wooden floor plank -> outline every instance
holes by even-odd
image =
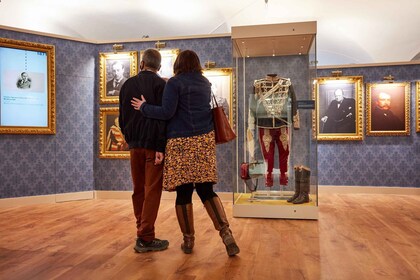
[[[162,200],[156,226],[156,237],[170,240],[168,251],[140,254],[133,251],[136,229],[130,200],[90,200],[4,208],[0,209],[0,279],[173,279],[332,279],[369,279],[420,279],[420,196],[364,194],[321,194],[320,198],[319,221],[272,219],[232,218],[232,203],[224,203],[231,227],[241,251],[238,256],[231,258],[227,256],[224,246],[201,202],[194,201],[194,210],[196,234],[196,245],[192,254],[186,255],[181,250],[182,235],[179,229],[172,200]]]

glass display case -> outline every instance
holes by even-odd
[[[312,85],[316,77],[316,21],[295,23],[232,27],[232,42],[236,81],[235,87],[237,99],[237,140],[236,144],[237,178],[233,193],[233,216],[240,217],[307,219],[318,219],[317,150],[316,134],[312,127],[312,119],[316,109],[312,96]]]

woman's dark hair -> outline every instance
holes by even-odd
[[[175,61],[174,66],[174,74],[177,75],[183,73],[193,72],[197,72],[202,73],[202,69],[198,55],[193,51],[191,50],[185,50],[181,52],[180,52]]]

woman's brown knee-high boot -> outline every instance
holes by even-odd
[[[177,217],[180,227],[181,230],[183,234],[183,239],[184,241],[182,245],[181,243],[181,248],[185,254],[189,254],[192,253],[192,250],[194,246],[194,242],[195,238],[194,236],[195,230],[194,232],[193,210],[193,206],[190,202],[190,204],[182,205],[176,205],[176,211]]]
[[[239,248],[237,245],[230,229],[224,209],[219,197],[216,196],[212,198],[205,201],[204,205],[209,215],[213,222],[215,227],[222,239],[224,244],[225,244],[227,253],[229,256],[233,256],[239,253]]]

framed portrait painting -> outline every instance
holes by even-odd
[[[371,83],[367,84],[366,96],[367,110],[367,130],[366,134],[370,136],[408,135],[410,134],[410,82],[388,83]]]
[[[314,135],[319,140],[363,140],[363,76],[341,76],[339,77],[321,77],[317,78],[314,84],[314,98],[316,102],[316,117],[314,113],[313,125]]]
[[[99,158],[129,158],[130,154],[128,146],[120,129],[118,120],[119,114],[119,107],[108,107],[106,108],[100,108],[99,131]]]
[[[161,55],[161,67],[158,73],[162,78],[167,79],[171,78],[174,75],[173,70],[173,66],[178,55],[180,51],[179,49],[169,49],[167,50],[159,50],[159,51]],[[145,51],[141,51],[140,54],[140,62],[144,52]]]
[[[100,53],[99,56],[100,63],[99,68],[100,73],[99,78],[100,104],[119,103],[119,93],[121,88],[123,84],[128,78],[137,74],[137,52],[133,51],[132,52],[112,53]]]
[[[51,45],[0,38],[0,134],[55,134],[56,130],[56,115],[55,70],[55,47]]]
[[[417,81],[416,84],[416,100],[415,98],[416,106],[416,132],[420,132],[420,81]]]
[[[235,99],[233,87],[233,73],[232,68],[213,68],[209,69],[203,69],[203,75],[209,80],[212,85],[212,93],[215,95],[218,105],[223,107],[224,111],[228,117],[230,124],[234,129],[235,125]]]

